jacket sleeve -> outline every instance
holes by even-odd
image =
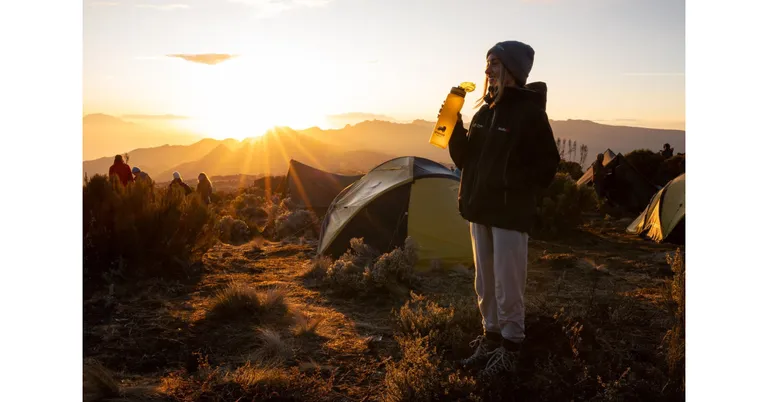
[[[550,185],[556,173],[560,158],[554,138],[553,132],[547,114],[544,110],[539,109],[532,117],[531,126],[533,128],[529,133],[530,155],[531,159],[527,166],[527,176],[534,186],[538,189],[546,188]]]
[[[463,122],[460,116],[449,141],[449,151],[451,158],[458,169],[464,169],[464,164],[468,147],[468,140],[467,136],[468,130],[464,128]]]

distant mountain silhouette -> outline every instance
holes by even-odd
[[[158,129],[139,124],[126,121],[116,117],[104,114],[90,114],[83,117],[83,159],[88,160],[111,154],[112,155],[124,153],[137,148],[157,147],[166,144],[186,145],[202,139],[199,135],[174,129]]]
[[[451,164],[449,152],[427,143],[434,123],[420,119],[408,124],[374,120],[327,131],[316,127],[298,131],[286,127],[276,128],[259,137],[248,138],[242,141],[205,139],[190,145],[167,145],[130,151],[130,166],[138,165],[159,182],[168,181],[173,171],[179,171],[185,179],[194,180],[201,171],[210,175],[282,175],[286,173],[289,160],[293,158],[318,168],[334,172],[347,173],[366,172],[377,165],[394,157],[408,155],[425,157],[442,163]],[[678,152],[685,152],[685,132],[681,130],[668,130],[606,125],[584,120],[551,121],[555,136],[589,146],[588,162],[592,160],[596,154],[610,148],[615,152],[627,153],[636,149],[647,148],[657,152],[666,141]],[[88,174],[106,173],[113,160],[114,154],[102,158],[84,162],[83,167]],[[111,125],[132,124],[107,115],[90,115],[89,119],[107,122]]]
[[[321,130],[316,128],[300,131],[343,149],[352,150],[371,150],[388,154],[421,156],[443,163],[451,163],[449,152],[427,143],[435,122],[416,120],[408,124],[374,120],[335,130]],[[661,149],[664,143],[669,143],[678,152],[685,152],[685,132],[681,130],[668,130],[606,125],[584,120],[550,121],[555,137],[576,141],[589,147],[589,160],[609,147],[616,152],[627,153],[635,149],[646,148],[656,151]],[[466,119],[465,126],[469,126],[469,119]]]
[[[341,172],[364,172],[378,164],[390,159],[394,156],[372,151],[345,152],[338,147],[319,140],[312,136],[283,127],[272,130],[262,136],[245,139],[237,146],[232,148],[220,146],[199,159],[178,165],[161,172],[156,180],[164,180],[172,175],[172,171],[177,171],[184,177],[194,178],[201,172],[205,172],[209,175],[232,175],[236,174],[257,175],[267,174],[282,175],[287,172],[289,160],[294,159],[328,171]]]
[[[586,144],[589,148],[590,160],[595,158],[596,154],[604,151],[609,148],[616,152],[627,153],[633,150],[645,148],[654,151],[661,150],[664,143],[669,143],[676,153],[685,153],[685,131],[681,130],[656,129],[635,127],[606,125],[586,120],[567,120],[565,121],[551,121],[551,126],[556,137],[574,140],[581,144]]]
[[[165,145],[157,147],[134,149],[128,152],[130,158],[129,163],[132,166],[138,166],[152,175],[157,172],[166,170],[183,163],[197,160],[203,157],[219,146],[232,147],[239,146],[239,142],[232,139],[222,140],[204,139],[190,145]],[[83,162],[83,171],[89,175],[100,174],[106,173],[114,160],[114,155],[111,155],[97,159]]]

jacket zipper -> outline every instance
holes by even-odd
[[[488,126],[488,119],[486,119],[486,134],[484,140],[484,142],[478,162],[478,169],[483,160],[482,158],[487,148],[487,142],[490,135],[492,131],[492,126]],[[470,197],[467,203],[468,205],[471,204],[473,197],[477,192],[477,188],[482,177],[477,175],[475,171],[475,178],[473,188],[470,194]],[[491,117],[491,123],[495,122],[496,108],[494,108]]]

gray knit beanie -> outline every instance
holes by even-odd
[[[512,75],[518,85],[522,86],[526,85],[529,74],[532,68],[535,53],[532,47],[524,43],[517,41],[500,42],[493,46],[487,53],[486,57],[492,53],[499,58],[502,63]]]

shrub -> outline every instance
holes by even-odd
[[[414,267],[417,260],[417,247],[413,238],[407,237],[403,248],[396,248],[389,253],[381,254],[365,243],[362,238],[355,238],[350,240],[350,248],[342,256],[332,263],[328,260],[321,258],[315,261],[305,275],[321,279],[323,283],[329,286],[338,292],[349,294],[363,294],[385,290],[396,291],[403,285],[409,286],[414,278]],[[322,267],[328,265],[325,275],[321,275]]]
[[[250,230],[248,225],[243,221],[232,217],[228,215],[226,215],[219,220],[216,224],[216,230],[219,236],[219,239],[225,242],[240,243],[247,242],[250,238]]]
[[[213,213],[194,193],[187,196],[179,189],[171,190],[154,188],[151,184],[136,182],[124,187],[116,180],[103,175],[96,175],[91,178],[85,178],[83,188],[83,244],[84,284],[86,288],[97,286],[110,276],[152,277],[177,276],[185,273],[190,259],[208,248],[213,242]]]
[[[300,236],[316,236],[319,230],[317,217],[313,213],[308,210],[304,209],[289,198],[282,199],[276,195],[266,201],[261,197],[256,198],[263,204],[258,214],[259,229],[264,236],[272,240],[280,240]],[[254,197],[251,194],[247,197]]]
[[[382,400],[389,402],[418,401],[453,400],[465,400],[480,401],[479,397],[471,392],[476,386],[474,378],[462,376],[445,367],[443,359],[431,345],[429,339],[425,337],[411,337],[395,336],[401,350],[401,359],[396,362],[387,362],[384,383],[384,393]]]
[[[281,239],[303,234],[308,231],[314,233],[312,230],[312,226],[317,222],[313,214],[307,210],[303,209],[299,209],[297,210],[288,210],[277,217],[275,221],[275,229],[276,239]]]
[[[664,158],[660,153],[652,151],[648,149],[640,149],[629,152],[625,157],[628,162],[644,176],[649,180],[654,180],[664,159]]]
[[[660,165],[653,182],[661,186],[662,186],[671,180],[684,173],[685,173],[685,154],[676,155],[663,161]]]
[[[268,218],[268,213],[265,209],[266,203],[263,197],[248,193],[241,193],[235,197],[230,206],[229,213],[233,218],[238,219],[246,223],[251,233],[256,233],[260,232],[267,222]]]
[[[433,345],[443,348],[453,348],[458,347],[465,335],[460,328],[461,322],[456,318],[454,305],[443,307],[434,301],[426,299],[426,297],[411,292],[411,298],[395,314],[396,326],[401,333],[415,337],[427,337]]]
[[[575,181],[566,173],[557,173],[553,181],[547,189],[539,195],[537,202],[537,212],[536,223],[533,231],[535,235],[548,236],[559,234],[575,229],[583,220],[583,213],[597,211],[598,202],[593,187],[577,186]]]
[[[557,168],[557,172],[565,173],[569,175],[572,179],[577,181],[583,174],[582,166],[575,162],[568,161],[561,159],[559,163]]]

